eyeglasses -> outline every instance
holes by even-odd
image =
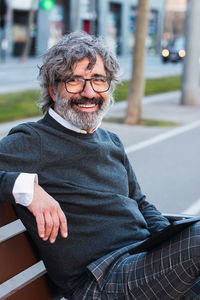
[[[73,94],[80,93],[85,89],[86,83],[88,81],[90,82],[92,89],[96,92],[102,93],[108,91],[110,87],[110,80],[104,77],[96,77],[88,79],[86,79],[78,77],[73,77],[68,79],[62,80],[63,79],[57,81],[59,82],[64,82],[66,91]]]

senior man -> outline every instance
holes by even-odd
[[[200,273],[200,227],[198,222],[188,227],[168,240],[149,251],[135,252],[136,246],[170,224],[153,205],[149,204],[141,191],[135,175],[119,138],[114,134],[99,128],[102,119],[113,100],[112,92],[119,73],[119,65],[114,55],[105,45],[103,40],[83,33],[72,33],[65,36],[45,54],[39,76],[42,92],[41,108],[45,115],[40,121],[18,125],[0,143],[0,201],[7,201],[14,204],[16,211],[29,232],[38,248],[51,279],[65,297],[76,300],[101,299],[198,299],[198,277]]]

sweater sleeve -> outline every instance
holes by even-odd
[[[0,171],[0,202],[6,202],[15,203],[15,200],[12,193],[13,187],[16,180],[20,173],[18,172],[10,172]]]
[[[20,125],[11,130],[11,131],[7,137],[3,138],[0,142],[0,202],[6,202],[15,203],[15,199],[13,195],[13,190],[15,182],[18,177],[21,173],[37,173],[37,167],[40,162],[40,138],[36,132],[30,126],[24,125]]]

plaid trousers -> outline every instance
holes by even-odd
[[[128,300],[132,299],[141,300],[163,300],[174,299],[195,300],[200,299],[200,222],[197,222],[182,231],[151,251],[137,254],[130,254],[131,245],[115,251],[99,259],[88,266],[89,278],[87,282],[81,287],[75,291],[73,295],[68,299],[73,300]]]

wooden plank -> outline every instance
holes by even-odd
[[[26,231],[26,229],[22,223],[21,220],[18,219],[6,225],[5,225],[0,228],[0,243],[1,243],[25,231]]]
[[[2,300],[11,295],[39,277],[46,273],[46,270],[44,265],[42,261],[39,261],[39,262],[30,267],[16,275],[4,282],[0,285],[0,299],[2,299]]]
[[[60,300],[61,297],[53,296],[52,292],[49,285],[47,276],[45,275],[46,271],[43,263],[39,258],[37,253],[22,222],[18,219],[12,206],[7,203],[1,203],[0,206],[0,275],[0,299],[15,300],[51,300]]]
[[[60,297],[55,299],[51,294],[45,275],[42,276],[34,281],[23,287],[19,290],[9,296],[4,297],[3,299],[10,300],[36,300],[34,299],[41,300],[60,300]]]
[[[16,213],[15,212],[11,204],[7,203],[0,203],[0,226],[3,226],[17,219]]]
[[[0,244],[0,283],[5,282],[3,281],[7,280],[27,268],[36,263],[39,259],[30,242],[26,235],[28,233],[22,233],[12,238],[11,238]]]

